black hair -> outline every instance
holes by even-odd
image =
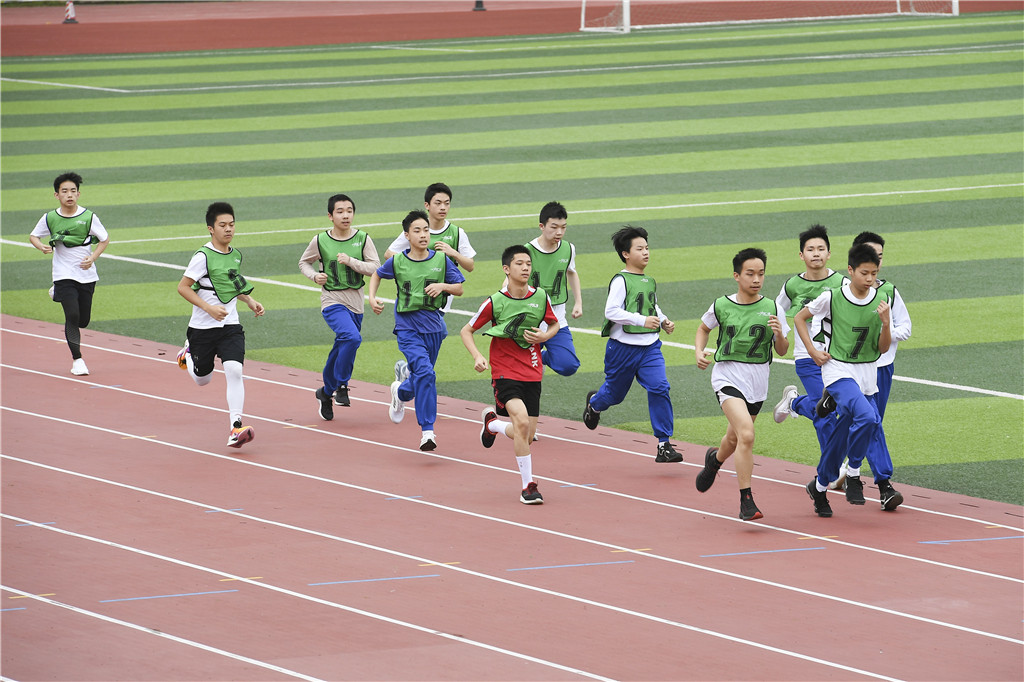
[[[881,263],[876,250],[865,242],[860,244],[854,244],[851,248],[848,255],[848,266],[855,269],[864,263],[869,262],[877,266]]]
[[[348,195],[341,193],[331,196],[328,200],[328,214],[333,214],[337,202],[342,201],[347,201],[351,203],[354,211],[355,211],[355,203]]]
[[[76,189],[80,189],[80,185],[84,182],[82,176],[74,172],[66,172],[56,177],[53,184],[55,192],[59,192],[60,185],[68,181],[74,182]]]
[[[800,247],[800,251],[803,251],[807,241],[817,238],[823,239],[826,244],[826,246],[830,251],[830,242],[826,227],[819,224],[815,224],[799,234]]]
[[[622,262],[627,262],[622,252],[628,252],[631,248],[633,240],[637,238],[648,239],[648,232],[642,227],[630,225],[626,225],[613,234],[612,238],[612,242],[617,254]]]
[[[439,193],[443,193],[447,195],[451,201],[453,197],[452,190],[445,183],[433,183],[427,187],[424,196],[424,202],[429,204],[434,196]]]
[[[550,201],[541,210],[539,217],[540,224],[543,225],[547,223],[549,219],[567,219],[567,212],[564,206],[560,203],[556,201]]]
[[[412,223],[418,220],[423,220],[429,224],[429,218],[425,212],[419,209],[410,211],[402,221],[403,231],[407,233]]]
[[[734,273],[740,273],[745,262],[751,259],[760,259],[765,266],[767,262],[766,252],[761,248],[749,247],[738,252],[733,259],[733,269]]]
[[[885,241],[881,236],[876,233],[868,231],[864,231],[857,235],[852,242],[854,245],[870,243],[876,243],[883,247],[885,246]]]
[[[510,266],[516,255],[521,254],[531,255],[529,249],[525,246],[521,244],[517,244],[507,247],[502,253],[501,260],[502,266]]]
[[[234,218],[235,214],[232,205],[226,202],[214,202],[209,205],[206,214],[206,222],[207,226],[213,226],[218,215],[229,214]]]

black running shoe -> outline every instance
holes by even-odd
[[[597,391],[592,391],[587,394],[585,408],[583,414],[583,421],[588,429],[593,430],[597,428],[600,420],[600,413],[591,407],[590,401]]]
[[[846,476],[844,483],[844,488],[847,501],[851,504],[856,505],[865,505],[865,498],[863,492],[863,484],[859,476]]]
[[[881,508],[885,511],[894,511],[904,500],[903,495],[894,489],[889,479],[878,482],[878,486],[880,495]]]
[[[814,478],[805,488],[809,496],[813,500],[815,513],[819,516],[827,518],[832,516],[832,510],[827,498],[827,492],[823,491],[819,492],[816,487],[816,482]]]
[[[827,389],[824,389],[821,397],[815,406],[816,413],[819,418],[823,418],[836,410],[837,406],[836,402]]]
[[[317,399],[319,402],[319,414],[322,419],[326,421],[331,421],[334,417],[333,407],[331,397],[327,395],[322,387],[317,389],[315,394]]]
[[[695,481],[696,489],[700,492],[706,492],[714,483],[718,472],[722,464],[717,458],[718,448],[712,447],[706,451],[704,468],[698,474]]]
[[[741,504],[739,516],[740,519],[746,521],[763,518],[763,514],[758,508],[754,502],[751,492],[748,491],[741,495]]]
[[[497,416],[494,410],[490,408],[484,408],[482,412],[482,428],[480,434],[481,445],[486,448],[490,448],[495,441],[496,435],[489,430],[489,426],[493,421],[497,420]]]
[[[349,394],[349,390],[348,386],[343,384],[335,391],[334,398],[336,405],[344,407],[350,407],[351,404]]]
[[[532,505],[543,504],[543,499],[535,482],[530,482],[524,490],[522,490],[520,500],[522,503]]]
[[[671,443],[667,441],[659,443],[657,451],[655,461],[659,463],[675,463],[683,461],[683,456],[675,450]]]

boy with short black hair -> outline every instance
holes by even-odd
[[[363,284],[381,264],[372,240],[365,231],[356,229],[352,225],[355,212],[355,202],[346,194],[335,194],[328,199],[328,214],[333,226],[314,237],[306,248],[299,260],[299,268],[302,273],[321,287],[321,313],[328,326],[336,335],[322,372],[323,386],[317,389],[318,411],[321,418],[329,422],[335,416],[332,401],[342,407],[350,406],[348,383],[352,376],[356,354],[362,340],[361,332],[364,310]],[[313,267],[319,261],[321,266]]]
[[[566,306],[570,289],[575,300],[571,313],[574,320],[582,316],[582,298],[580,280],[575,267],[576,246],[564,239],[567,223],[567,211],[561,203],[552,200],[543,207],[539,216],[540,235],[527,244],[532,264],[531,286],[545,290],[550,299],[559,324],[558,332],[542,344],[541,361],[558,374],[564,376],[571,376],[578,370],[580,363],[575,351],[572,335],[567,323]]]
[[[230,244],[235,233],[234,208],[226,202],[216,202],[209,205],[205,216],[211,240],[194,253],[177,288],[178,293],[193,306],[185,344],[177,356],[178,364],[198,386],[206,386],[212,380],[215,357],[220,357],[227,384],[226,392],[231,429],[227,445],[237,448],[254,439],[254,428],[242,424],[244,400],[243,366],[245,351],[245,335],[237,313],[236,300],[242,300],[258,318],[265,314],[264,306],[250,296],[253,288],[241,274],[242,254]]]
[[[880,427],[880,416],[869,396],[877,392],[876,361],[891,345],[890,306],[884,294],[875,289],[879,260],[876,251],[865,243],[850,248],[848,259],[848,281],[837,289],[828,289],[798,312],[794,320],[797,333],[801,336],[810,356],[821,368],[823,384],[837,404],[837,422],[823,449],[816,477],[805,487],[819,516],[829,517],[833,514],[826,495],[829,483],[837,479],[844,455],[864,454]],[[827,347],[821,351],[812,345],[806,321],[813,317],[822,322]],[[886,478],[878,483],[883,500],[892,487]]]
[[[539,413],[543,364],[541,360],[541,345],[558,333],[559,323],[549,298],[543,289],[531,286],[531,252],[526,246],[516,245],[504,249],[501,261],[507,280],[506,287],[486,299],[471,320],[461,330],[462,341],[473,358],[475,371],[482,372],[490,367],[496,408],[484,408],[482,415],[481,443],[487,448],[492,446],[497,433],[513,439],[513,446],[523,486],[519,500],[525,504],[543,504],[543,499],[532,476],[531,444],[535,437]],[[472,333],[488,324],[492,325],[483,333],[491,337],[488,363],[475,345]],[[511,422],[499,420],[498,415],[509,417]]]
[[[843,274],[827,267],[830,256],[830,242],[826,227],[816,224],[799,234],[801,260],[805,262],[805,271],[790,278],[786,281],[775,301],[784,314],[794,307],[798,311],[821,294],[823,290],[842,286]],[[818,416],[815,408],[823,392],[821,369],[810,356],[800,335],[795,335],[794,358],[796,372],[805,390],[805,395],[799,395],[795,386],[791,385],[785,387],[782,400],[776,405],[773,414],[775,421],[780,424],[788,417],[803,416],[812,420],[821,450],[833,428],[835,421],[825,416]],[[815,317],[807,321],[810,338],[819,350],[824,348],[825,340],[821,333],[820,323]]]
[[[622,402],[635,380],[648,392],[649,413],[654,434],[659,440],[655,462],[681,462],[683,458],[670,443],[674,427],[674,414],[659,333],[662,329],[671,335],[676,325],[664,315],[658,304],[655,279],[644,273],[650,258],[647,231],[642,227],[626,225],[612,236],[613,247],[625,267],[611,279],[605,309],[606,320],[601,335],[608,338],[605,357],[605,380],[598,390],[587,393],[583,416],[584,424],[593,431],[598,426],[601,412]]]
[[[53,183],[54,195],[59,201],[59,207],[42,216],[30,234],[30,241],[35,248],[46,254],[52,254],[52,286],[50,293],[53,300],[61,304],[65,318],[65,338],[73,359],[71,374],[78,376],[88,375],[89,371],[81,354],[81,329],[87,327],[91,320],[92,301],[99,275],[94,263],[110,243],[108,233],[97,216],[91,211],[78,205],[82,176],[73,172],[67,172],[56,177]],[[94,251],[91,244],[97,244]]]
[[[442,253],[452,261],[461,271],[470,272],[474,271],[476,251],[470,243],[467,233],[461,228],[451,223],[447,218],[453,197],[452,189],[444,183],[437,182],[427,186],[424,195],[424,210],[428,220],[430,237],[429,248]],[[411,245],[404,230],[390,245],[383,256],[385,260],[408,249]],[[449,297],[441,311],[445,314],[450,308],[453,300]]]
[[[883,420],[892,384],[895,357],[898,343],[911,338],[912,324],[907,307],[900,293],[892,283],[883,279],[877,279],[875,286],[891,303],[891,330],[892,342],[888,350],[882,354],[877,363],[877,380],[878,392],[870,396],[882,421]],[[884,429],[881,425],[876,436],[864,454],[850,453],[848,464],[840,469],[840,477],[832,486],[845,491],[847,500],[853,504],[864,504],[863,484],[860,478],[860,465],[866,456],[876,481],[891,479],[893,472],[893,466],[884,433]],[[879,269],[883,258],[885,240],[876,233],[864,230],[854,238],[853,244],[867,244],[875,250],[879,259]],[[886,490],[888,497],[880,491],[883,509],[893,510],[903,502],[903,495],[889,485]],[[834,403],[830,401],[829,406],[834,408]]]
[[[394,279],[397,287],[394,330],[399,348],[407,360],[395,362],[395,380],[391,385],[391,402],[388,415],[393,423],[400,423],[404,417],[404,402],[415,399],[416,418],[421,428],[420,450],[433,451],[437,446],[433,428],[436,420],[437,398],[435,364],[447,330],[442,310],[450,296],[462,296],[465,277],[444,253],[429,248],[431,238],[427,214],[417,210],[409,213],[401,223],[410,248],[389,258],[372,274],[368,290],[369,303],[375,314],[381,314],[384,305],[375,297],[382,279]]]
[[[754,423],[767,395],[772,351],[783,356],[790,346],[787,337],[789,329],[783,312],[777,302],[761,294],[766,265],[766,253],[759,248],[746,248],[737,253],[733,260],[733,276],[738,285],[738,293],[719,297],[702,317],[695,338],[695,352],[698,369],[705,370],[709,364],[710,351],[705,350],[712,329],[719,328],[712,372],[712,385],[729,425],[718,448],[707,449],[704,467],[695,479],[698,492],[706,492],[714,482],[719,468],[730,456],[735,455],[737,481],[740,489],[740,520],[754,520],[764,517],[752,498],[751,485],[753,465]]]

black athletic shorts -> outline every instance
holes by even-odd
[[[53,300],[56,302],[62,302],[66,300],[78,300],[80,305],[85,305],[90,306],[93,298],[96,285],[96,281],[85,283],[70,279],[62,279],[54,282],[54,291]]]
[[[747,407],[748,413],[752,416],[758,415],[763,405],[763,401],[752,403],[748,402],[740,390],[732,386],[725,386],[715,393],[721,403],[721,396],[723,395],[743,400]]]
[[[539,413],[541,390],[541,382],[529,382],[510,379],[493,379],[492,384],[494,389],[496,413],[501,416],[509,416],[506,407],[508,401],[517,398],[521,399],[526,406],[528,417],[539,417]]]
[[[205,329],[187,328],[187,335],[190,354],[193,360],[196,376],[205,376],[213,372],[215,356],[219,356],[222,362],[231,360],[243,363],[245,352],[245,338],[242,324],[232,324],[221,327]]]

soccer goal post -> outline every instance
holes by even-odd
[[[791,21],[908,15],[959,15],[959,0],[781,0],[769,2],[761,0],[582,0],[580,31],[594,31],[627,33],[635,29],[678,27],[721,24]]]

